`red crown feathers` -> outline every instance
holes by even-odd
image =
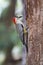
[[[12,21],[15,25],[17,21],[15,17],[13,17],[12,20]]]

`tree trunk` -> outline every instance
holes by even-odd
[[[28,38],[29,36],[28,47],[28,65],[43,65],[43,10],[42,12],[43,8],[43,4],[42,6],[43,2],[43,0],[27,0],[26,7],[27,8],[26,11],[27,16],[26,17],[27,23],[29,27],[29,31]]]

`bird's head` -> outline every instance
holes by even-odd
[[[15,24],[19,24],[23,26],[24,28],[24,23],[22,21],[22,17],[18,17],[17,19],[17,17],[13,17],[12,20],[13,23]]]

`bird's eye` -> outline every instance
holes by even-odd
[[[19,18],[22,18],[22,16],[19,16]]]

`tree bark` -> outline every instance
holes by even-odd
[[[27,0],[26,7],[27,8],[26,12],[27,16],[26,17],[27,23],[29,27],[29,31],[28,38],[29,36],[28,47],[28,65],[42,65],[41,62],[41,55],[43,58],[43,51],[42,53],[43,48],[42,50],[43,46],[43,19],[42,21],[43,18],[42,17],[43,13],[41,14],[42,11],[41,10],[42,5],[41,4],[42,0]]]

